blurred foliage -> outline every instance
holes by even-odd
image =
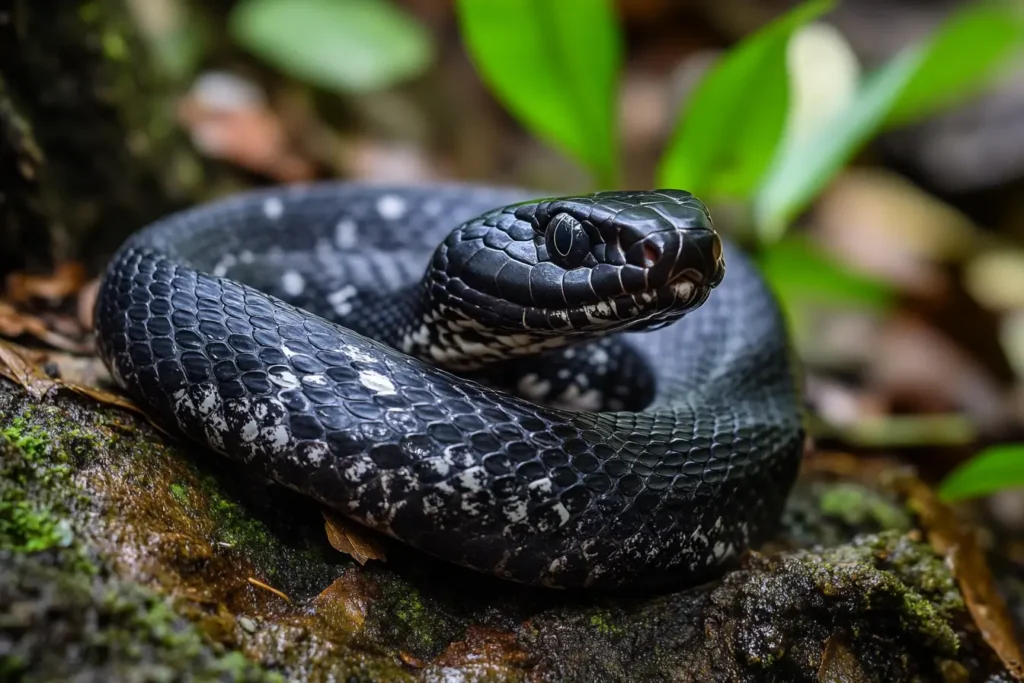
[[[623,39],[610,0],[460,0],[457,6],[463,38],[478,70],[500,101],[535,134],[566,153],[591,170],[602,187],[615,186],[618,171],[615,117],[617,90]]]
[[[939,493],[944,500],[953,501],[982,496],[1012,487],[1024,486],[1024,443],[998,445],[984,450],[949,474],[940,487]]]
[[[983,4],[966,7],[955,14],[928,40],[925,58],[890,110],[886,125],[893,126],[914,122],[978,93],[995,78],[999,76],[1024,41],[1024,5],[1015,10],[1010,7]]]
[[[786,58],[789,42],[795,31],[833,6],[833,0],[817,0],[795,8],[736,46],[714,66],[695,89],[663,155],[658,173],[657,185],[665,187],[683,188],[708,201],[725,198],[748,198],[753,194],[772,160],[775,149],[785,130],[789,101],[789,71]]]
[[[230,17],[229,28],[235,40],[279,69],[301,80],[324,88],[345,92],[361,92],[381,89],[419,74],[431,65],[435,50],[430,33],[415,20],[387,0],[244,0],[235,6]]]
[[[762,241],[772,243],[781,237],[797,215],[804,210],[877,130],[885,119],[892,104],[913,76],[922,60],[921,51],[908,49],[869,77],[855,95],[849,106],[842,109],[816,131],[792,145],[783,145],[781,153],[758,190],[754,202],[754,219]]]

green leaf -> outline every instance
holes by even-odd
[[[725,198],[746,199],[753,191],[768,167],[784,133],[789,99],[789,81],[787,63],[787,47],[795,30],[833,7],[833,0],[816,0],[797,7],[746,38],[717,63],[696,87],[678,123],[658,168],[658,186],[685,189],[710,200]]]
[[[997,445],[984,450],[972,459],[964,463],[948,475],[939,488],[940,497],[947,502],[982,496],[1010,488],[1024,486],[1024,443]]]
[[[1018,55],[1024,43],[1024,14],[1012,8],[982,4],[969,6],[955,14],[928,40],[925,57],[914,76],[903,90],[888,116],[887,125],[899,125],[923,118],[946,106],[962,101],[984,89],[1012,55]]]
[[[293,77],[324,88],[345,92],[360,92],[381,89],[417,75],[431,63],[434,49],[428,33],[422,26],[387,0],[244,0],[236,5],[229,18],[229,31],[238,43]]]
[[[496,96],[521,123],[536,135],[574,158],[596,174],[602,185],[614,185],[617,169],[615,122],[617,81],[622,49],[618,23],[610,0],[459,0],[457,7],[462,33],[473,63]]]
[[[812,135],[794,145],[784,145],[759,192],[754,205],[755,222],[763,241],[770,242],[779,238],[791,222],[815,197],[818,193],[876,132],[907,84],[912,79],[923,59],[923,49],[917,47],[904,51],[868,79],[855,95],[853,103]]]
[[[894,292],[891,286],[884,282],[850,269],[807,239],[790,236],[765,248],[758,256],[758,263],[764,276],[788,310],[804,304],[822,304],[840,307],[854,307],[883,312],[888,309],[894,301]]]

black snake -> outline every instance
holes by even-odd
[[[685,191],[618,192],[532,201],[526,191],[454,184],[390,187],[348,183],[326,183],[251,192],[167,217],[129,238],[108,267],[97,301],[96,328],[99,349],[115,380],[151,415],[193,439],[366,525],[446,560],[514,581],[557,587],[609,587],[706,579],[773,530],[797,471],[803,442],[798,386],[782,318],[773,297],[743,253],[717,236],[704,205]]]

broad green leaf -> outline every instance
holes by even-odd
[[[833,7],[833,0],[816,0],[801,5],[752,34],[731,50],[709,72],[696,87],[678,123],[658,168],[658,186],[685,189],[713,201],[719,198],[746,199],[754,189],[768,167],[785,129],[789,90],[787,63],[787,47],[793,31]]]
[[[1024,443],[998,445],[984,450],[972,459],[964,463],[948,475],[939,488],[939,494],[945,501],[952,501],[983,496],[1013,487],[1024,487]]]
[[[615,123],[617,84],[622,48],[618,23],[611,0],[459,0],[457,7],[462,33],[470,55],[482,77],[505,107],[537,136],[571,156],[595,173],[603,185],[614,185],[617,168]]]
[[[922,61],[923,51],[918,47],[903,52],[866,80],[851,105],[819,129],[817,133],[793,145],[783,146],[758,193],[754,206],[755,222],[763,240],[770,242],[780,237],[794,217],[801,212],[878,129],[902,91],[913,77]]]
[[[954,15],[927,41],[924,59],[914,76],[903,90],[889,114],[886,125],[898,125],[921,119],[948,105],[961,101],[985,88],[1011,56],[1019,56],[1024,43],[1024,14],[1019,10],[987,4],[969,6]]]
[[[885,311],[894,300],[894,292],[888,284],[847,267],[805,238],[789,236],[767,247],[758,255],[758,264],[764,276],[787,308],[792,308],[802,304],[818,304],[862,308],[879,311]]]
[[[244,0],[236,5],[229,18],[229,30],[237,42],[283,71],[301,80],[321,87],[344,92],[358,92],[382,89],[417,75],[432,63],[434,49],[429,35],[424,27],[387,0]]]

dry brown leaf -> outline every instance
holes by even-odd
[[[145,416],[143,410],[126,397],[100,389],[73,383],[57,382],[63,387],[71,391],[81,394],[101,403],[115,406],[129,410]]]
[[[927,534],[929,542],[940,554],[944,555],[959,586],[967,607],[984,639],[1016,680],[1024,680],[1024,656],[1016,639],[1011,617],[998,591],[984,555],[972,532],[960,524],[949,507],[942,503],[931,489],[923,481],[907,473],[896,474],[893,483],[896,489],[907,498],[908,503],[917,515]]]
[[[58,385],[57,381],[51,378],[36,365],[27,360],[12,346],[0,340],[0,374],[17,383],[23,387],[33,399],[38,400],[42,398],[54,387]]]
[[[9,300],[16,303],[25,303],[35,299],[43,299],[53,302],[58,302],[77,293],[86,282],[86,272],[82,264],[75,262],[66,262],[57,266],[52,274],[43,276],[24,273],[13,273],[8,275],[6,293]]]
[[[849,649],[845,635],[841,632],[833,632],[826,642],[820,665],[817,674],[817,678],[820,683],[865,683],[872,680],[864,671],[856,655]]]
[[[515,634],[511,632],[477,625],[469,625],[462,640],[453,642],[435,659],[431,662],[432,666],[449,667],[464,669],[471,666],[485,675],[488,666],[492,668],[494,674],[506,673],[508,668],[523,665],[528,661],[528,655],[521,647]]]
[[[372,601],[371,586],[360,572],[345,572],[320,593],[316,597],[313,601],[318,613],[327,617],[333,627],[338,627],[343,630],[356,631],[363,627]]]
[[[325,520],[325,528],[329,542],[336,550],[351,555],[360,565],[364,565],[369,559],[386,561],[384,551],[365,529],[323,508],[322,513]]]
[[[92,349],[91,345],[74,340],[51,330],[43,320],[35,316],[19,311],[12,306],[4,302],[0,302],[0,336],[12,338],[28,335],[56,348],[75,353],[89,353]]]

